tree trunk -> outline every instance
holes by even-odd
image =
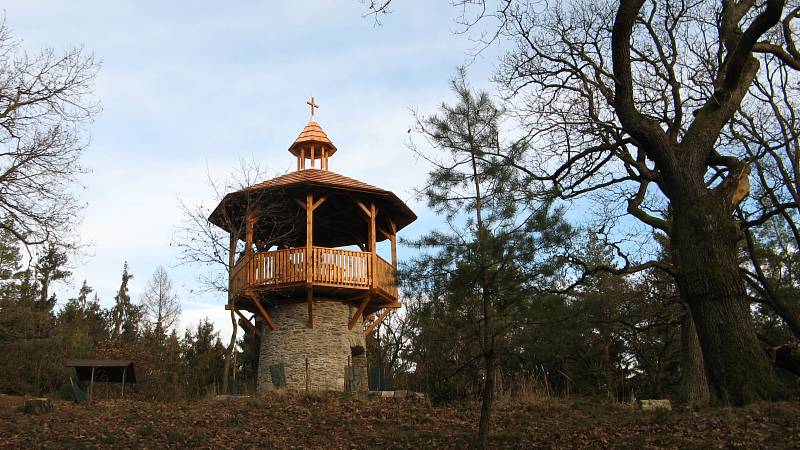
[[[683,198],[673,201],[672,239],[674,264],[681,271],[677,281],[681,297],[688,303],[696,328],[711,389],[717,400],[723,404],[743,405],[754,401],[774,398],[778,390],[777,379],[758,341],[751,318],[750,305],[745,289],[744,281],[739,274],[737,260],[737,245],[742,235],[735,220],[727,212],[730,208],[727,199],[713,191],[706,191],[705,195],[690,200]]]
[[[492,411],[493,397],[495,386],[495,357],[493,351],[484,354],[484,359],[486,372],[483,387],[480,419],[479,423],[478,448],[483,449],[489,448],[488,441]]]
[[[604,340],[603,349],[603,362],[606,378],[606,387],[607,397],[610,399],[615,399],[614,379],[613,375],[611,358],[610,351],[610,336],[606,336]]]
[[[231,370],[236,370],[232,363],[233,353],[235,349],[238,326],[235,319],[235,312],[231,309],[231,320],[233,328],[231,339],[226,351],[226,355],[224,360],[223,371],[222,390],[223,394],[229,394],[229,378]]]
[[[41,301],[44,305],[48,298],[49,288],[50,276],[50,272],[46,269],[43,274],[41,290]]]
[[[680,400],[691,407],[698,407],[707,406],[710,401],[710,396],[701,349],[696,330],[688,305],[684,305],[685,312],[681,324],[681,375]]]

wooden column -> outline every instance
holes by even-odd
[[[308,327],[313,329],[313,263],[312,259],[313,255],[313,196],[309,193],[306,198],[306,212],[307,218],[306,223],[307,227],[306,240],[306,249],[305,253],[306,261],[306,282],[307,292],[308,314]],[[313,157],[313,146],[312,148],[312,159]]]
[[[375,245],[376,241],[376,230],[375,213],[376,211],[374,203],[371,203],[369,208],[366,214],[369,220],[368,223],[368,238],[367,247],[372,254],[376,253]]]
[[[371,256],[370,254],[371,261],[370,286],[374,288],[375,282],[375,272],[377,251],[376,246],[377,237],[376,234],[376,222],[377,210],[374,202],[371,202],[370,207],[370,222],[369,237],[370,241],[369,245]]]
[[[392,266],[397,270],[397,241],[396,237],[397,229],[395,224],[391,219],[389,221],[391,232],[390,240],[391,242]]]
[[[92,403],[93,397],[93,390],[95,374],[95,367],[93,366],[91,371],[91,375],[88,400],[89,403]]]
[[[253,237],[254,226],[256,222],[256,217],[252,212],[248,214],[246,224],[246,244],[245,255],[248,259],[244,262],[248,266],[244,269],[246,272],[246,284],[248,287],[254,283],[256,276],[253,272],[255,265],[251,263],[251,259],[253,256],[253,245],[254,235]]]
[[[249,255],[253,253],[252,249],[253,243],[253,231],[256,220],[256,216],[252,213],[248,213],[246,224],[246,254]]]
[[[311,145],[310,148],[310,152],[311,166],[312,168],[315,167],[315,149],[313,145]]]

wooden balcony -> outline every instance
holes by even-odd
[[[330,288],[328,292],[356,291],[360,290],[367,291],[372,290],[383,297],[396,302],[398,295],[398,290],[395,280],[395,267],[377,255],[373,257],[372,253],[314,246],[310,251],[311,265],[306,262],[306,247],[301,247],[249,254],[241,258],[234,267],[232,277],[232,293],[237,297],[248,291],[262,292],[294,290],[305,287],[309,284],[315,287]]]

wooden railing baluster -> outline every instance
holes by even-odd
[[[395,275],[395,268],[377,255],[374,257],[368,252],[355,251],[320,247],[314,247],[308,255],[312,260],[310,267],[313,282],[330,285],[347,287],[366,288],[372,286],[396,297],[397,289],[394,279]],[[304,248],[291,248],[243,256],[233,268],[232,287],[234,292],[240,292],[252,285],[265,285],[274,286],[305,281],[306,277],[306,254]]]

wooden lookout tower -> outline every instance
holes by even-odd
[[[311,119],[288,150],[297,160],[296,171],[227,194],[211,214],[209,220],[230,234],[229,308],[261,337],[258,376],[258,391],[284,386],[290,389],[330,390],[367,389],[365,338],[393,309],[400,307],[395,276],[397,264],[396,233],[415,220],[415,214],[393,193],[329,171],[329,160],[338,150],[315,120],[316,102],[311,98]],[[391,262],[381,258],[376,251],[376,243],[386,240],[391,242]],[[256,323],[247,320],[243,311],[251,312]]]

